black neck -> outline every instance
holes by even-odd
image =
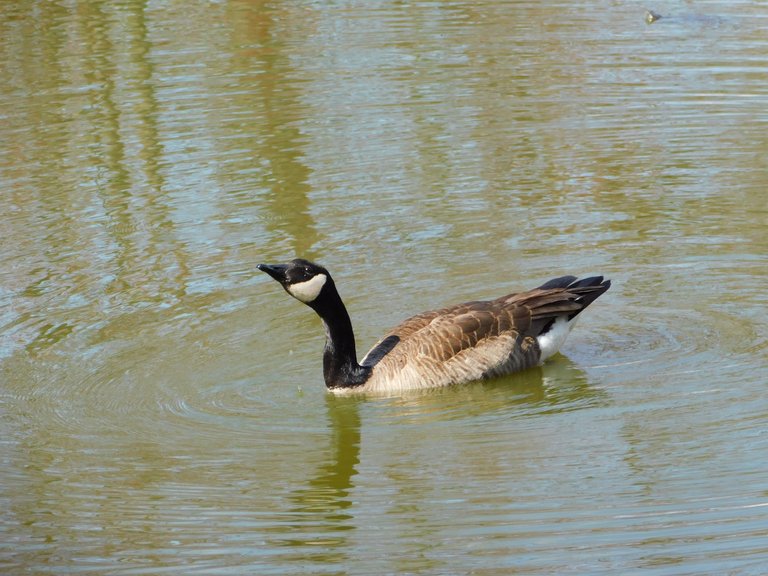
[[[326,341],[323,358],[324,376],[327,387],[332,388],[349,388],[363,385],[370,375],[371,368],[360,366],[357,361],[354,335],[349,315],[335,287],[333,281],[329,278],[320,295],[317,299],[309,304],[323,320],[326,331]]]

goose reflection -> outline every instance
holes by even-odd
[[[289,493],[290,505],[289,510],[294,519],[284,526],[292,533],[288,537],[274,541],[278,545],[296,547],[323,546],[316,551],[326,559],[335,559],[346,554],[341,549],[347,541],[347,533],[355,528],[353,515],[348,511],[353,506],[350,496],[359,461],[361,431],[360,433],[359,398],[339,398],[328,395],[325,400],[332,431],[332,445],[328,459],[318,467],[314,475],[306,485]]]
[[[501,412],[520,415],[550,414],[606,405],[611,400],[605,391],[591,386],[588,374],[566,356],[558,355],[542,367],[536,367],[504,377],[468,385],[415,391],[392,397],[388,402],[398,417],[435,420],[484,416]]]

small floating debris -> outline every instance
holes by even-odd
[[[647,24],[651,24],[658,20],[662,18],[662,15],[659,14],[650,10],[646,10],[645,19],[645,20]]]

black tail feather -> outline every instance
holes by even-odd
[[[588,287],[601,285],[603,282],[603,276],[596,276],[587,278],[575,281],[567,286],[569,288]]]
[[[539,290],[566,289],[572,296],[568,299],[579,304],[580,308],[568,315],[568,320],[572,319],[601,295],[608,290],[611,284],[610,280],[604,280],[604,276],[595,276],[579,279],[574,276],[568,275],[552,279],[538,287]],[[555,318],[554,317],[544,325],[541,333],[547,332]]]
[[[597,276],[584,279],[574,283],[568,287],[569,291],[577,295],[575,301],[581,305],[581,309],[569,315],[569,320],[573,318],[611,287],[611,280],[603,280],[603,276]]]
[[[538,289],[544,289],[565,288],[571,285],[575,281],[577,280],[577,277],[568,275],[549,280],[549,281],[538,287]]]

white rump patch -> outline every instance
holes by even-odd
[[[309,280],[304,282],[293,284],[287,287],[288,292],[294,297],[304,303],[308,303],[314,301],[318,296],[327,280],[327,276],[324,274],[318,274]]]
[[[576,318],[570,321],[568,321],[566,316],[560,316],[555,321],[549,330],[544,334],[537,337],[537,341],[541,351],[540,363],[542,363],[550,357],[557,353],[569,334],[575,322]]]

